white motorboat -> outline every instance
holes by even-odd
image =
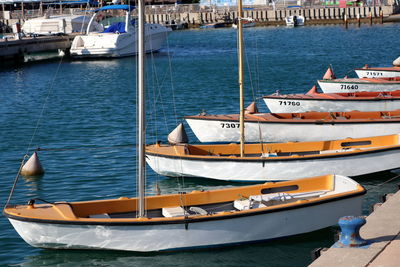
[[[139,2],[139,45],[137,86],[139,91],[138,98],[138,125],[137,129],[138,143],[138,198],[121,197],[117,199],[76,202],[49,202],[42,204],[34,203],[41,200],[31,199],[27,205],[11,205],[10,201],[18,180],[18,175],[3,212],[20,236],[29,244],[35,247],[58,249],[102,249],[146,252],[210,247],[267,240],[309,232],[335,224],[340,217],[351,214],[360,216],[363,196],[367,192],[361,185],[347,177],[336,175],[328,175],[300,180],[206,191],[196,191],[171,195],[145,196],[145,155],[144,151],[145,137],[144,85],[146,80],[144,74],[144,0]],[[239,6],[241,11],[241,0]]]
[[[171,19],[171,20],[164,22],[163,25],[164,26],[173,30],[178,30],[187,29],[188,27],[188,23],[179,19]]]
[[[337,111],[350,111],[354,110],[363,111],[387,111],[400,109],[400,90],[388,92],[365,92],[343,93],[319,93],[315,85],[310,91],[305,94],[284,94],[276,93],[262,97],[271,112],[279,113],[292,112],[296,113],[310,111],[326,111],[330,112]]]
[[[134,24],[135,20],[131,20],[130,13],[134,7],[126,5],[112,5],[99,8],[92,17],[88,26],[87,34],[74,37],[69,54],[73,57],[121,57],[134,55],[138,53],[137,48],[137,36],[135,26]],[[160,50],[168,35],[171,30],[159,24],[145,24],[145,49],[146,53],[154,52]],[[104,27],[106,29],[102,32],[94,31],[96,32],[90,31],[91,25],[98,19],[100,23],[113,22],[109,25]],[[108,11],[114,11],[116,10],[122,10],[126,13],[124,17],[120,17],[117,21],[109,18],[104,13]]]
[[[315,112],[293,113],[260,113],[246,114],[244,119],[245,123],[245,130],[246,142],[276,142],[311,141],[321,141],[348,138],[346,137],[356,138],[372,136],[386,135],[400,133],[400,110],[389,112],[361,112],[357,111],[347,112]],[[200,142],[238,142],[240,139],[239,122],[239,114],[221,115],[207,115],[185,116],[185,119]]]
[[[256,26],[256,22],[255,19],[251,18],[244,18],[242,19],[243,23],[243,28],[255,27]],[[232,24],[232,27],[235,29],[237,29],[238,24],[238,20],[236,19],[235,19]]]
[[[56,15],[52,16],[47,16],[36,18],[30,19],[24,22],[22,27],[22,31],[27,35],[57,35],[62,34],[81,33],[86,31],[88,27],[90,20],[90,16],[74,15]],[[101,31],[103,30],[102,26],[95,21],[94,20],[90,27],[90,31]]]
[[[304,26],[305,20],[305,18],[303,16],[299,15],[292,15],[294,16],[289,16],[285,18],[286,24],[287,26],[291,27],[300,26]]]

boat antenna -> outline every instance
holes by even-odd
[[[144,38],[145,34],[145,5],[144,0],[138,0],[138,56],[137,54],[138,66],[137,90],[138,96],[138,129],[137,127],[138,135],[138,170],[138,180],[137,185],[139,205],[138,208],[138,217],[145,217],[145,158],[145,144],[146,140],[145,127],[145,76],[144,72],[145,62]]]
[[[243,59],[243,26],[242,22],[243,19],[242,0],[238,0],[237,10],[238,16],[238,25],[237,29],[238,33],[238,67],[240,95],[240,121],[239,119],[240,125],[240,156],[244,158],[244,145],[245,141],[244,130],[244,118],[245,114],[244,101],[244,82]]]

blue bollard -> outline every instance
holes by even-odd
[[[332,247],[337,248],[368,248],[369,242],[360,237],[359,230],[366,222],[365,218],[361,216],[344,216],[339,219],[339,225],[341,229],[341,233],[340,238]]]

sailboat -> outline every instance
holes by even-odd
[[[400,110],[388,111],[364,112],[357,111],[343,112],[314,112],[312,111],[300,113],[251,113],[249,112],[245,114],[245,134],[247,142],[279,142],[302,141],[321,141],[348,138],[346,137],[356,138],[372,136],[395,134],[400,132]],[[184,117],[186,121],[200,142],[238,142],[240,139],[239,124],[239,114],[216,115],[202,114],[201,115],[189,116]]]
[[[399,65],[395,65],[391,67],[369,67],[367,63],[364,67],[360,68],[356,68],[355,71],[359,78],[378,78],[387,77],[385,78],[394,77],[399,77],[400,75],[400,67]]]
[[[173,177],[193,177],[242,182],[263,181],[273,181],[298,179],[332,173],[348,176],[355,176],[400,168],[400,163],[397,159],[400,155],[400,134],[363,138],[349,138],[331,141],[299,142],[273,143],[259,143],[245,144],[245,154],[241,155],[240,144],[235,143],[225,144],[181,144],[173,145],[157,143],[146,147],[147,162],[154,171],[162,175]]]
[[[138,149],[139,153],[138,198],[121,197],[117,199],[76,202],[46,202],[39,205],[35,199],[31,200],[25,205],[10,205],[11,193],[3,212],[19,234],[27,243],[35,247],[59,249],[103,249],[147,252],[210,247],[267,240],[308,232],[329,226],[336,223],[339,217],[349,214],[360,215],[363,195],[367,192],[361,185],[349,178],[339,175],[327,175],[295,181],[262,184],[209,191],[197,191],[168,195],[144,196],[145,159],[144,146],[145,142],[144,83],[144,0],[139,2],[139,45],[138,70],[139,106]]]
[[[347,111],[351,111],[355,110],[362,111],[387,111],[400,109],[400,90],[385,92],[364,92],[342,93],[320,93],[315,85],[306,94],[282,94],[278,92],[262,97],[265,103],[270,111],[278,113],[293,112],[320,111],[324,112]]]
[[[337,80],[330,67],[328,69],[322,80],[318,80],[318,84],[324,93],[330,93],[353,92],[358,92],[367,91],[371,92],[382,91],[395,91],[400,89],[400,77],[391,77],[369,78],[351,78],[345,77]]]

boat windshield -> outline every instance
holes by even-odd
[[[101,11],[102,12],[98,12],[95,18],[96,22],[102,25],[104,30],[104,32],[118,32],[120,33],[125,32],[125,28],[126,16],[121,14],[114,16],[110,13],[109,12]],[[133,19],[131,22],[132,26],[134,24]]]

